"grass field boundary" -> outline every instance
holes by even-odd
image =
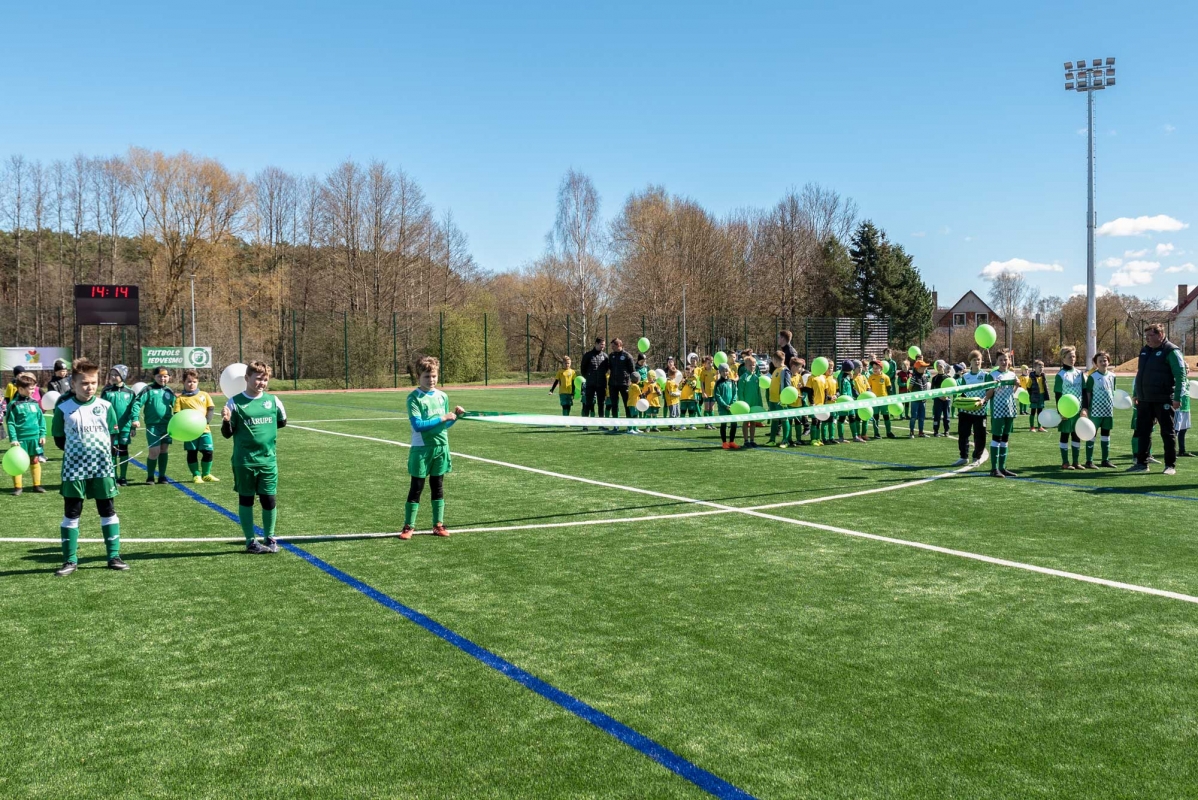
[[[373,587],[347,574],[294,544],[285,541],[280,543],[284,549],[360,593],[400,615],[485,665],[611,736],[720,800],[756,800],[754,796],[684,758],[666,747],[562,690],[552,685]],[[189,497],[234,522],[240,521],[237,514],[175,481],[169,483]],[[134,461],[135,466],[145,470],[145,464]],[[257,533],[262,534],[261,527],[255,526]]]
[[[735,511],[746,515],[781,523],[806,527],[858,538],[917,549],[1024,571],[1195,604],[1198,604],[1198,597],[1182,593],[1102,578],[1021,562],[910,540],[895,538],[771,514],[758,510],[731,507],[723,504],[565,474],[473,455],[454,452],[455,457],[607,488],[617,489],[675,501]],[[369,441],[408,448],[411,444],[367,436],[309,428],[296,425],[297,429],[335,436]],[[928,483],[958,473],[954,472],[913,481],[910,485]],[[910,486],[900,484],[904,489]]]

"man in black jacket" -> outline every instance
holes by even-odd
[[[595,341],[594,348],[583,355],[580,367],[580,372],[585,382],[582,412],[583,417],[595,416],[596,404],[598,409],[597,416],[603,418],[606,395],[608,357],[605,351],[606,343],[604,337],[597,337]]]
[[[1176,439],[1174,427],[1174,415],[1181,405],[1182,393],[1188,390],[1185,361],[1180,349],[1166,339],[1163,326],[1156,322],[1145,329],[1145,345],[1139,356],[1138,370],[1133,385],[1133,402],[1136,407],[1136,435],[1139,449],[1136,455],[1137,461],[1127,472],[1147,472],[1152,430],[1154,423],[1159,423],[1164,444],[1165,466],[1164,474],[1173,475],[1176,471]]]
[[[613,351],[608,357],[607,366],[609,378],[608,385],[613,418],[619,416],[619,407],[622,400],[626,417],[628,414],[628,396],[629,388],[637,371],[635,362],[631,354],[624,350],[621,338],[617,338],[612,341]]]
[[[799,357],[797,350],[792,346],[793,334],[790,330],[783,330],[779,332],[777,340],[778,345],[778,349],[782,350],[785,355],[785,359],[782,365],[785,367],[789,365],[791,359]]]

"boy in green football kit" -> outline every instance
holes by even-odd
[[[114,365],[109,373],[109,382],[100,393],[100,397],[112,405],[118,419],[118,431],[113,440],[113,453],[116,464],[118,486],[127,486],[127,476],[129,457],[129,446],[138,426],[133,410],[138,396],[125,383],[128,376],[128,368],[124,365]]]
[[[408,468],[411,478],[405,510],[404,526],[397,538],[408,541],[413,534],[421,496],[426,480],[430,483],[432,495],[433,521],[433,534],[446,538],[450,535],[444,524],[444,506],[443,479],[451,470],[451,457],[448,444],[448,430],[465,410],[458,405],[450,413],[448,396],[436,389],[439,373],[439,360],[427,355],[417,361],[418,385],[407,397],[407,410],[412,432],[412,445],[409,451]]]
[[[64,564],[54,573],[61,578],[76,571],[80,519],[85,499],[94,499],[101,519],[101,528],[107,551],[108,567],[115,570],[128,570],[128,565],[120,559],[120,527],[114,504],[118,491],[112,457],[113,436],[118,432],[118,419],[113,406],[96,395],[99,367],[84,358],[74,361],[71,378],[72,394],[55,406],[51,430],[56,446],[63,451],[61,493],[64,499],[64,515],[60,530]]]
[[[996,357],[996,368],[989,376],[989,380],[1009,382],[1005,385],[997,386],[987,391],[985,401],[990,403],[991,413],[991,441],[990,445],[992,468],[989,476],[1000,478],[1015,478],[1017,474],[1006,469],[1009,441],[1018,413],[1018,403],[1015,395],[1019,388],[1017,378],[1010,368],[1010,355],[1005,351],[1000,351]]]
[[[1110,435],[1114,425],[1113,419],[1115,383],[1115,376],[1108,372],[1110,364],[1110,354],[1105,351],[1099,351],[1093,358],[1094,371],[1087,378],[1084,392],[1083,407],[1087,412],[1090,419],[1097,429],[1101,447],[1101,460],[1100,467],[1115,468],[1116,465],[1109,460]],[[1093,462],[1094,438],[1086,441],[1086,456],[1085,469],[1099,469]]]
[[[13,380],[18,392],[13,396],[4,415],[4,425],[12,447],[21,447],[29,457],[33,482],[32,491],[39,494],[46,492],[41,483],[41,463],[38,457],[43,455],[46,432],[45,417],[40,405],[32,396],[32,391],[37,385],[36,379],[32,374],[22,373]],[[23,494],[23,475],[17,475],[13,477],[14,487],[13,496]]]
[[[1054,394],[1058,403],[1063,395],[1070,395],[1076,398],[1080,405],[1084,400],[1084,391],[1086,376],[1083,371],[1076,368],[1076,348],[1069,346],[1061,347],[1060,355],[1062,360],[1062,365],[1054,380]],[[1077,416],[1066,420],[1063,416],[1058,426],[1062,464],[1062,470],[1081,470],[1080,459],[1081,442],[1075,431]],[[1070,447],[1072,451],[1072,466],[1070,466]]]
[[[173,441],[168,434],[168,428],[176,400],[176,395],[168,385],[170,378],[169,371],[166,367],[158,366],[153,371],[153,383],[142,390],[131,413],[135,422],[144,410],[148,449],[147,468],[147,484],[155,483],[155,468],[158,474],[157,484],[167,484],[166,472],[169,446]]]
[[[232,467],[234,487],[239,497],[239,520],[246,543],[246,552],[252,554],[277,553],[279,549],[275,537],[277,518],[277,460],[275,447],[278,429],[286,426],[286,414],[282,402],[275,396],[266,393],[271,372],[270,367],[262,361],[252,361],[247,366],[245,391],[229,399],[223,409],[221,432],[224,438],[233,440]],[[255,536],[253,507],[256,494],[261,502],[264,537],[260,543]]]

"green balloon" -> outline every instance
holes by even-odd
[[[650,348],[650,341],[645,337],[640,337],[637,343],[637,347],[639,352],[643,353],[647,352]]]
[[[957,386],[955,379],[950,377],[946,377],[941,384],[941,388],[949,388]]]
[[[763,413],[767,410],[761,406],[752,406],[750,412],[755,414],[759,413]]]
[[[860,394],[857,398],[862,400],[869,399],[876,399],[876,395],[871,391],[865,391]]]
[[[2,464],[4,472],[10,476],[15,477],[23,474],[30,467],[30,458],[27,452],[21,447],[13,445],[3,457]]]
[[[198,438],[204,433],[207,424],[204,414],[195,409],[185,409],[172,416],[168,424],[168,435],[173,439],[184,442],[192,441]]]
[[[782,405],[788,406],[793,405],[799,396],[799,390],[793,386],[787,386],[780,392],[780,401]]]
[[[898,404],[892,404],[887,408],[889,415],[898,417],[902,415],[903,411],[902,405]]]
[[[857,409],[857,415],[861,420],[866,421],[870,420],[874,415],[873,409],[868,407]]]
[[[994,327],[988,324],[984,324],[977,327],[975,331],[975,341],[980,348],[987,349],[993,346],[998,338]]]
[[[1016,399],[1018,403],[1027,405],[1030,400],[1029,392],[1023,388],[1019,388],[1016,393]]]
[[[1063,419],[1069,419],[1077,415],[1080,411],[1080,403],[1078,399],[1071,395],[1063,395],[1057,403],[1056,407],[1058,412]]]
[[[811,373],[815,376],[821,376],[827,372],[829,365],[829,363],[826,357],[821,356],[814,359],[811,365]]]
[[[719,366],[728,363],[728,357],[726,353],[722,351],[717,351],[713,357],[713,362],[715,366]]]
[[[738,400],[733,403],[730,407],[731,414],[740,415],[750,413],[750,407],[747,402]]]
[[[921,349],[917,346],[913,345],[908,348],[908,354],[909,358],[913,361],[917,359],[921,356]]]
[[[771,382],[771,377],[767,375],[760,375],[758,379],[758,384],[760,388],[765,389],[770,388]]]

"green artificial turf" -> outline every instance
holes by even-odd
[[[1198,596],[1190,509],[1198,499],[1198,463],[1183,459],[1177,476],[1060,472],[1056,434],[1030,434],[1019,419],[1008,465],[1029,480],[997,480],[969,473],[911,486],[906,483],[944,474],[957,455],[955,439],[887,440],[825,448],[720,450],[717,432],[702,429],[635,436],[462,422],[450,431],[453,451],[612,485],[604,486],[457,457],[445,487],[450,528],[521,527],[432,538],[302,541],[303,549],[595,707],[758,797],[1179,797],[1197,785],[1198,605],[737,513],[567,527],[540,525],[712,511],[687,499],[743,509],[897,486],[897,490],[772,509],[769,514]],[[138,543],[138,537],[237,537],[237,524],[170,487],[134,485],[118,497],[128,574],[105,570],[101,544],[81,544],[81,570],[65,580],[50,577],[61,557],[55,544],[0,543],[0,667],[6,679],[0,720],[0,797],[700,797],[702,790],[289,553],[251,558],[230,542]],[[280,433],[280,536],[397,532],[407,488],[405,447],[299,429],[303,427],[406,443],[403,391],[283,395],[293,427]],[[59,496],[0,496],[6,536],[55,537],[62,511]],[[552,412],[557,402],[542,389],[455,391],[450,399],[470,409]],[[226,442],[217,441],[216,484],[185,485],[214,503],[235,510]],[[1129,420],[1121,414],[1111,452],[1128,466]],[[175,445],[170,477],[187,476],[181,448]],[[88,507],[81,535],[98,537],[98,520]],[[57,455],[45,469],[47,485],[57,485]],[[427,492],[418,527],[431,525]]]

